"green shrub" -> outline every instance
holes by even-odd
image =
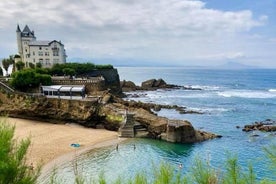
[[[35,64],[31,63],[29,63],[29,67],[32,69],[36,68],[35,67]]]
[[[25,66],[25,64],[21,61],[19,61],[15,63],[16,68],[18,71],[22,70]]]
[[[51,83],[51,76],[46,74],[44,74],[36,73],[36,70],[32,69],[26,69],[24,70],[18,71],[12,74],[12,78],[10,82],[10,85],[16,89],[22,91],[26,91],[30,88],[37,87],[41,84],[44,85],[50,85]]]
[[[113,66],[109,64],[105,65],[96,65],[96,69],[113,69]]]
[[[18,145],[14,139],[14,135],[15,127],[8,124],[5,120],[1,119],[0,122],[0,179],[0,184],[31,184],[36,183],[38,177],[40,172],[39,167],[38,169],[30,168],[26,163],[26,155],[28,148],[30,144],[30,139],[21,140]]]
[[[109,69],[113,69],[113,66],[111,65],[96,65],[92,63],[66,63],[64,64],[56,64],[50,69],[49,73],[53,75],[71,75],[69,74],[73,72],[68,73],[69,69],[71,69],[71,71],[74,71],[74,74],[79,75],[84,75],[94,70]]]

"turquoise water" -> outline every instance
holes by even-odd
[[[213,166],[223,170],[225,161],[229,153],[237,155],[242,166],[246,166],[250,163],[252,163],[259,179],[265,177],[276,179],[268,168],[269,164],[268,160],[264,157],[263,147],[276,142],[276,137],[275,133],[269,133],[253,132],[261,135],[258,137],[251,137],[252,132],[246,133],[235,127],[242,126],[257,121],[261,121],[267,119],[276,119],[276,70],[201,70],[178,68],[132,68],[122,67],[118,69],[121,80],[130,80],[138,84],[145,80],[152,78],[162,78],[168,83],[202,88],[202,91],[173,90],[164,90],[141,92],[135,92],[144,95],[140,98],[134,98],[131,100],[138,100],[146,102],[151,102],[163,104],[174,104],[203,112],[203,115],[193,114],[179,114],[172,110],[162,110],[157,114],[170,118],[187,120],[191,121],[195,128],[213,132],[222,135],[222,138],[194,144],[172,144],[157,140],[137,139],[131,139],[121,144],[117,152],[114,146],[91,151],[89,154],[82,155],[78,159],[79,168],[86,178],[97,178],[100,172],[104,172],[109,181],[114,181],[118,176],[130,178],[134,173],[142,171],[149,174],[152,169],[153,165],[157,165],[164,161],[173,165],[177,171],[180,162],[184,166],[181,172],[186,173],[196,157],[200,156],[204,159],[208,159]],[[66,179],[66,183],[72,183],[73,173],[72,163],[66,163],[59,168],[59,175]]]

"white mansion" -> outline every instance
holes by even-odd
[[[16,29],[17,38],[18,52],[21,58],[18,59],[24,62],[26,67],[29,67],[30,62],[31,63],[35,65],[38,63],[42,63],[42,67],[52,67],[54,64],[59,63],[61,64],[66,62],[66,53],[64,47],[64,45],[59,41],[54,40],[50,41],[44,41],[36,40],[36,39],[35,35],[33,30],[32,32],[26,24],[25,28],[21,32],[19,25],[17,25],[17,31]]]

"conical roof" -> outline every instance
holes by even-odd
[[[20,32],[21,32],[21,30],[18,24],[17,25],[17,30],[15,31]]]
[[[29,25],[26,25],[22,32],[25,33],[32,33],[28,26]]]

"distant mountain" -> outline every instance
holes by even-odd
[[[256,66],[252,66],[243,64],[237,62],[233,62],[231,61],[232,62],[228,62],[222,65],[215,66],[214,68],[217,69],[227,69],[232,70],[247,69],[255,69],[260,68]]]

